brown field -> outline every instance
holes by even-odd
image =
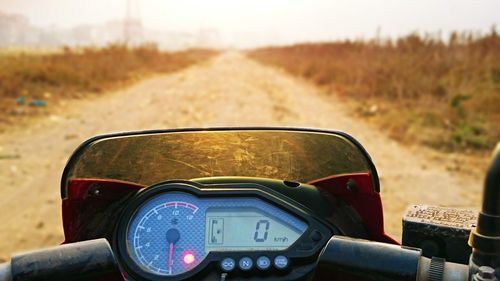
[[[264,48],[249,52],[251,57],[265,63],[278,66],[293,74],[304,78],[322,87],[328,93],[335,93],[349,101],[361,116],[365,116],[385,130],[393,137],[404,142],[425,144],[446,151],[452,150],[478,152],[489,150],[500,140],[500,112],[500,37],[493,28],[488,35],[480,35],[469,33],[453,33],[446,42],[431,35],[422,36],[414,34],[395,40],[350,41],[316,44],[303,44],[291,46]]]
[[[165,73],[178,70],[211,57],[216,52],[207,50],[191,50],[171,53],[159,51],[155,46],[150,45],[133,48],[117,45],[113,45],[103,48],[92,48],[74,49],[66,48],[56,51],[35,52],[22,50],[10,50],[0,53],[0,126],[19,122],[19,117],[36,115],[47,112],[47,108],[51,107],[59,103],[61,99],[74,98],[79,98],[93,94],[97,94],[123,86],[154,73]]]
[[[380,178],[386,231],[397,239],[401,238],[401,219],[408,205],[413,203],[476,209],[480,206],[481,192],[484,170],[471,169],[469,163],[456,156],[460,153],[441,153],[422,146],[408,147],[388,138],[386,134],[356,117],[351,108],[335,95],[325,95],[322,90],[276,68],[257,63],[240,53],[223,53],[206,62],[188,67],[182,70],[149,78],[120,89],[103,93],[91,98],[67,100],[67,105],[50,111],[50,116],[39,116],[36,122],[29,122],[24,126],[12,126],[0,135],[0,243],[0,261],[7,260],[12,253],[59,244],[64,239],[61,218],[60,177],[68,158],[80,143],[92,136],[111,132],[188,127],[245,126],[280,126],[326,128],[344,131],[356,137],[367,149],[376,165]]]

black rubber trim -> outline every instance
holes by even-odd
[[[306,128],[284,127],[214,127],[210,128],[185,128],[161,130],[148,130],[128,132],[123,132],[99,135],[93,137],[85,141],[77,147],[68,160],[63,171],[61,179],[61,199],[67,199],[67,181],[69,169],[73,164],[83,150],[85,148],[93,142],[106,138],[153,134],[170,133],[185,132],[208,131],[234,131],[238,130],[245,131],[278,130],[296,132],[307,132],[333,134],[341,136],[345,138],[355,145],[360,150],[367,160],[371,171],[372,180],[374,185],[374,191],[378,193],[380,192],[380,185],[378,173],[371,157],[363,146],[352,136],[344,132],[332,130]]]

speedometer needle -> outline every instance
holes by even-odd
[[[174,245],[180,238],[180,234],[178,230],[174,228],[172,228],[167,231],[166,236],[167,241],[169,244],[169,249],[168,268],[169,274],[172,274],[173,257]]]
[[[172,274],[173,255],[173,253],[174,243],[170,243],[169,246],[169,253],[168,268],[169,274]]]

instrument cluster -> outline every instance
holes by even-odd
[[[316,222],[304,212],[261,190],[236,188],[206,189],[196,184],[182,183],[168,183],[148,188],[136,195],[127,208],[120,222],[117,234],[118,251],[126,271],[136,280],[178,280],[199,274],[210,265],[221,273],[241,275],[256,272],[282,275],[286,274],[291,263],[313,256],[325,238],[330,236],[330,231]]]

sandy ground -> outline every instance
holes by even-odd
[[[334,97],[324,95],[316,88],[290,76],[279,70],[258,64],[238,53],[225,53],[206,63],[194,66],[176,73],[145,80],[129,88],[88,100],[69,101],[66,107],[58,110],[52,115],[37,121],[30,126],[11,128],[0,137],[0,190],[0,257],[4,259],[14,252],[56,244],[63,241],[59,193],[59,182],[61,173],[67,159],[78,144],[93,135],[120,131],[182,127],[237,126],[261,125],[268,126],[295,126],[336,129],[348,132],[360,140],[371,154],[379,171],[386,219],[386,230],[397,238],[401,236],[401,218],[407,206],[412,202],[461,207],[479,207],[482,178],[479,173],[461,173],[450,171],[449,165],[460,165],[454,157],[444,156],[423,148],[402,146],[374,128],[355,118],[346,106]]]

